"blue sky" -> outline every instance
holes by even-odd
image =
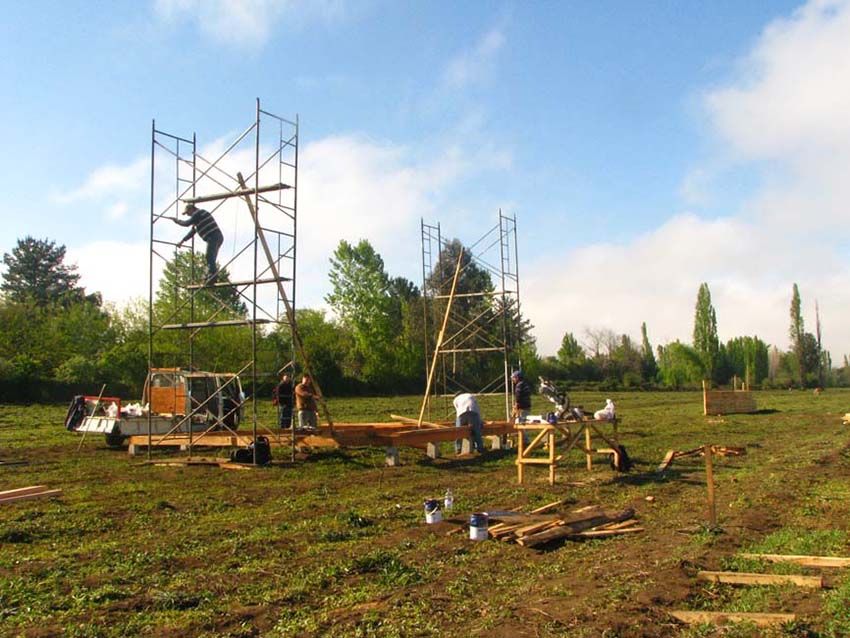
[[[791,283],[799,282],[809,329],[814,329],[814,300],[819,301],[826,343],[836,359],[850,351],[850,329],[842,320],[849,308],[844,167],[850,168],[850,136],[847,131],[850,16],[846,2],[551,2],[252,1],[160,0],[146,3],[17,3],[6,8],[0,31],[0,67],[8,89],[0,108],[3,136],[0,249],[6,253],[26,233],[66,244],[88,287],[119,303],[146,292],[145,269],[151,119],[168,132],[197,135],[202,146],[229,138],[252,122],[255,96],[273,113],[301,116],[303,158],[299,295],[302,304],[319,306],[327,289],[327,260],[338,239],[369,239],[385,257],[388,269],[420,283],[419,218],[441,223],[447,232],[469,242],[495,222],[499,207],[518,216],[522,296],[544,354],[554,353],[563,333],[605,328],[635,336],[645,320],[653,343],[689,338],[698,283],[710,283],[722,338],[754,333],[785,348]]]

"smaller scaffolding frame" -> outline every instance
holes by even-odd
[[[512,408],[510,380],[512,357],[519,366],[516,356],[521,337],[520,288],[517,249],[516,218],[499,211],[497,223],[475,241],[463,246],[469,256],[460,263],[460,275],[473,264],[489,275],[489,287],[484,281],[479,288],[454,291],[455,264],[448,258],[455,247],[452,240],[445,238],[440,223],[428,224],[421,219],[421,237],[424,321],[426,375],[430,375],[433,360],[437,363],[436,379],[426,395],[430,420],[431,397],[444,397],[442,419],[451,414],[451,396],[456,392],[470,392],[474,394],[505,394],[505,419],[510,422]],[[498,374],[476,385],[463,375],[464,362],[476,358],[482,361],[500,362]],[[438,326],[439,316],[445,320],[443,339],[436,340],[434,332]],[[467,303],[456,303],[462,299]]]

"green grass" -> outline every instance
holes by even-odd
[[[774,635],[842,636],[850,634],[850,581],[842,572],[832,577],[836,588],[806,597],[786,588],[749,589],[697,584],[691,571],[722,568],[779,573],[808,573],[796,568],[737,559],[737,551],[850,555],[850,457],[836,453],[847,444],[850,431],[839,423],[850,402],[850,393],[830,390],[819,397],[800,392],[758,393],[760,414],[705,419],[698,393],[574,393],[572,402],[597,410],[610,395],[622,416],[621,437],[637,467],[628,476],[615,475],[601,458],[589,475],[583,457],[573,451],[559,468],[556,486],[548,486],[543,469],[530,468],[526,485],[518,487],[512,452],[492,453],[481,459],[457,460],[443,443],[444,458],[431,462],[420,450],[402,449],[402,467],[385,468],[383,449],[319,450],[306,459],[247,472],[143,465],[92,436],[77,453],[78,437],[61,429],[65,406],[0,406],[0,459],[24,458],[29,465],[0,466],[0,490],[40,484],[63,488],[61,497],[4,505],[0,513],[0,636],[71,636],[186,635],[197,636],[429,636],[456,635],[615,636],[721,635],[716,628],[674,628],[663,610],[675,608],[775,611],[807,610],[803,622]],[[472,543],[463,534],[445,535],[450,526],[424,526],[421,501],[441,495],[448,486],[453,490],[458,521],[481,509],[528,508],[568,496],[576,507],[596,503],[612,508],[635,506],[646,532],[638,535],[564,545],[542,554],[495,541]],[[668,449],[687,449],[706,443],[748,447],[747,456],[715,459],[720,534],[675,532],[705,523],[705,487],[702,458],[678,460],[664,476],[653,472]],[[390,413],[417,415],[418,397],[330,400],[330,410],[338,422],[387,421]],[[503,399],[484,397],[485,418],[504,417]],[[273,424],[273,406],[263,402],[258,409],[261,423]],[[740,626],[722,635],[757,636],[754,629]],[[428,419],[446,418],[445,410],[435,407]],[[549,404],[536,397],[535,409],[546,413]],[[276,460],[287,461],[289,452],[275,450]]]

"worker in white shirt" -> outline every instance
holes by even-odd
[[[480,454],[485,452],[482,436],[483,421],[479,405],[474,394],[469,393],[461,393],[454,396],[453,403],[456,413],[456,427],[461,427],[465,425],[470,425],[473,444],[478,450]],[[455,450],[456,454],[460,454],[461,450],[461,440],[455,440]]]

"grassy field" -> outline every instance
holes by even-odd
[[[850,430],[839,417],[850,410],[850,392],[830,390],[817,398],[808,392],[757,393],[760,414],[705,418],[698,393],[615,393],[623,442],[636,464],[629,474],[616,474],[601,462],[588,474],[583,456],[573,451],[551,487],[543,469],[532,468],[525,486],[518,486],[512,451],[456,459],[444,443],[444,458],[431,461],[418,449],[402,449],[402,467],[385,468],[383,449],[320,450],[291,464],[282,452],[273,466],[250,471],[150,466],[106,447],[101,437],[89,438],[78,453],[79,438],[62,430],[65,406],[0,406],[0,460],[25,459],[28,465],[0,466],[0,490],[43,483],[63,490],[61,497],[0,505],[0,634],[11,636],[522,636],[619,637],[644,636],[850,636],[850,570],[820,571],[748,561],[736,556],[741,551],[850,556]],[[483,509],[530,508],[561,498],[573,499],[566,510],[597,503],[611,509],[634,506],[646,531],[635,535],[558,545],[541,552],[495,541],[472,543],[462,534],[446,535],[452,524],[424,525],[422,500],[452,487],[458,519]],[[705,443],[747,447],[747,455],[715,460],[720,533],[705,531],[704,465],[699,458],[681,460],[662,476],[654,472],[667,450],[692,448]],[[683,627],[666,613],[675,609],[798,613],[800,620],[779,629]],[[830,588],[819,591],[777,587],[746,588],[697,582],[699,569],[825,574]],[[330,401],[330,409],[338,421],[387,421],[389,413],[416,414],[417,397]],[[572,397],[590,409],[603,406],[605,395],[587,394]],[[504,412],[498,400],[487,400],[484,418]],[[262,405],[261,417],[271,423],[271,405]],[[547,411],[543,399],[535,396],[535,407]]]

